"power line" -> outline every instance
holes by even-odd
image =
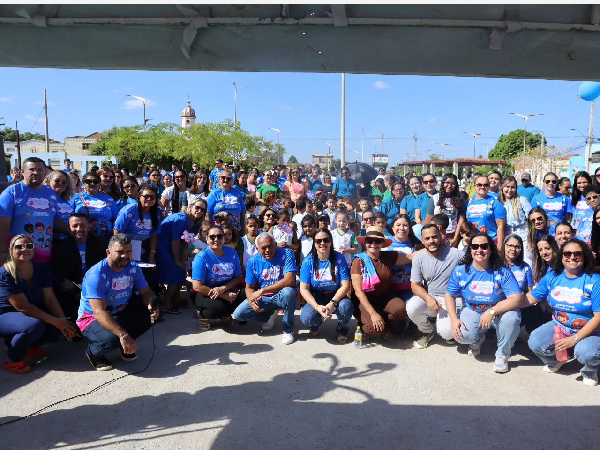
[[[39,115],[38,116],[35,122],[29,131],[31,134],[31,132],[33,129],[37,124],[41,116],[41,115],[44,111],[44,107],[42,107],[42,108]]]

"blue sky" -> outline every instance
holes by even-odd
[[[341,74],[111,71],[0,68],[0,114],[7,126],[13,126],[18,119],[20,131],[44,132],[43,113],[35,125],[42,108],[44,87],[48,92],[51,138],[62,141],[65,136],[86,135],[116,126],[142,124],[141,102],[127,103],[129,93],[149,99],[147,115],[155,123],[166,121],[180,123],[180,116],[189,95],[199,121],[218,122],[233,117],[234,99],[233,81],[242,89],[238,93],[238,120],[249,133],[277,140],[277,134],[268,127],[281,129],[281,143],[302,162],[309,162],[311,153],[327,153],[327,141],[336,157],[340,155]],[[585,140],[572,127],[588,133],[590,103],[576,99],[580,82],[563,81],[347,74],[346,79],[346,160],[356,160],[355,151],[361,152],[361,127],[365,127],[365,161],[370,161],[370,153],[381,152],[381,134],[384,133],[384,150],[392,161],[405,160],[407,155],[414,161],[412,135],[417,132],[419,153],[416,159],[425,159],[425,148],[439,154],[444,148],[436,143],[447,143],[445,157],[473,157],[473,138],[463,132],[484,133],[477,141],[477,154],[486,155],[486,142],[492,149],[499,136],[523,126],[523,120],[508,113],[545,114],[529,121],[528,130],[544,130],[549,144],[566,149],[570,146],[581,147]],[[583,153],[581,148],[573,153]]]

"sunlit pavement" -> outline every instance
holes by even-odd
[[[361,449],[365,448],[458,449],[490,448],[539,449],[589,449],[596,445],[600,387],[588,387],[576,379],[580,365],[572,361],[557,374],[543,373],[541,362],[530,353],[525,343],[516,343],[508,374],[493,373],[495,341],[488,338],[477,360],[466,355],[466,346],[450,346],[437,337],[425,351],[412,348],[416,335],[398,337],[390,344],[375,340],[368,348],[356,349],[351,340],[345,345],[336,344],[335,321],[327,321],[318,337],[312,339],[296,314],[297,341],[289,346],[281,345],[281,315],[273,330],[261,335],[259,323],[224,330],[219,324],[202,333],[189,308],[182,315],[170,316],[154,327],[156,350],[152,364],[143,373],[121,379],[92,394],[60,404],[36,416],[0,428],[0,449],[191,449]],[[94,372],[84,355],[86,341],[46,346],[51,358],[35,366],[32,374],[17,376],[1,370],[0,386],[2,422],[30,413],[62,399],[88,391],[123,374],[144,369],[152,354],[152,335],[150,331],[138,340],[138,361],[123,363],[116,353],[109,357],[116,369],[108,372]]]

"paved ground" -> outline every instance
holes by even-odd
[[[41,414],[0,429],[0,449],[224,449],[378,449],[385,448],[438,449],[590,449],[596,445],[600,387],[591,388],[576,379],[579,364],[573,361],[556,374],[544,374],[541,364],[522,343],[515,347],[509,373],[500,375],[492,372],[494,341],[486,341],[478,361],[466,355],[466,347],[448,346],[437,337],[426,351],[411,348],[416,336],[402,336],[389,345],[381,343],[359,350],[351,344],[337,345],[333,320],[326,323],[318,338],[309,338],[307,328],[301,327],[295,343],[289,346],[280,345],[281,317],[273,331],[260,336],[260,324],[252,323],[228,333],[219,327],[202,333],[188,310],[178,316],[169,316],[154,328],[156,348],[153,362],[145,372],[119,380],[90,395],[71,400]],[[93,372],[84,355],[85,342],[49,345],[50,359],[37,365],[30,375],[16,376],[0,371],[0,422],[32,412],[53,402],[85,392],[120,375],[142,369],[152,354],[152,336],[150,331],[139,340],[138,361],[127,364],[112,356],[116,369],[110,372]]]

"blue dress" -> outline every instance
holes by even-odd
[[[180,246],[188,246],[181,238],[185,230],[194,234],[198,233],[200,226],[200,221],[196,221],[190,230],[190,222],[185,212],[180,212],[175,214],[172,214],[162,221],[157,242],[157,253],[156,257],[157,265],[157,270],[159,282],[169,285],[174,284],[184,284],[186,280],[186,274],[176,263],[172,253],[171,245],[173,241],[180,241]]]

